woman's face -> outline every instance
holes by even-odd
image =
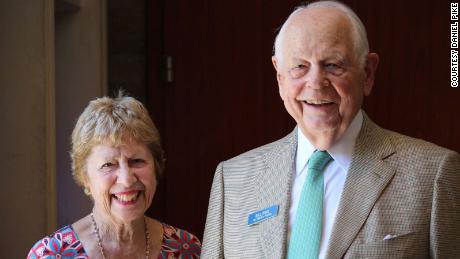
[[[89,190],[94,200],[95,209],[104,216],[116,222],[126,222],[138,219],[142,217],[151,204],[156,188],[156,184],[154,160],[150,151],[146,145],[135,141],[130,141],[118,146],[114,146],[109,143],[99,144],[92,148],[91,152],[86,161],[87,175],[87,181],[86,186]]]

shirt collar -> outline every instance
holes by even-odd
[[[363,115],[360,109],[341,139],[338,140],[331,148],[327,150],[328,152],[334,160],[346,173],[350,166],[352,159],[353,152],[356,139],[362,126],[363,120]],[[299,127],[298,129],[298,136],[296,160],[296,175],[298,176],[302,172],[303,172],[308,160],[312,154],[316,149],[303,134]]]

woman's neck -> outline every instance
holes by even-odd
[[[96,223],[101,239],[105,242],[115,241],[121,244],[139,243],[143,244],[140,241],[145,239],[145,221],[144,217],[130,221],[124,221],[117,219],[111,217],[105,214],[99,212],[95,208],[93,211],[94,219]]]

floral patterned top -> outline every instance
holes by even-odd
[[[36,242],[28,254],[27,259],[33,259],[87,259],[89,258],[85,251],[83,246],[72,226],[69,225],[62,228],[50,235]],[[192,234],[184,230],[178,229],[163,223],[162,223],[164,232],[162,246],[158,259],[172,259],[176,258],[191,259],[200,258],[201,246],[199,239]]]

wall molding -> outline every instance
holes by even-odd
[[[100,31],[101,39],[100,37],[101,57],[101,69],[100,67],[101,75],[101,96],[109,95],[108,90],[108,75],[107,71],[108,63],[108,55],[107,50],[108,52],[107,31],[107,0],[100,0],[100,20],[101,18],[100,25]]]
[[[55,231],[57,227],[57,213],[56,209],[57,203],[56,180],[56,135],[55,112],[55,34],[55,23],[54,0],[44,0],[44,14],[43,18],[44,38],[44,44],[45,62],[44,66],[45,72],[45,142],[46,161],[45,163],[46,189],[46,232],[51,233]]]

